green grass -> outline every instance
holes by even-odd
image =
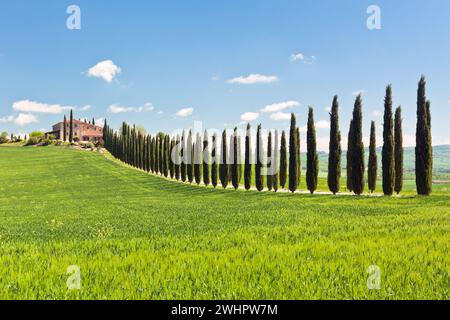
[[[172,182],[137,171],[96,153],[55,147],[39,148],[0,148],[0,299],[206,299],[450,299],[450,193],[447,185],[438,185],[431,197],[414,197],[412,182],[406,182],[406,196],[397,198],[262,193],[204,188]],[[81,267],[81,290],[68,290],[66,270],[71,264]],[[370,264],[381,268],[381,290],[369,290],[366,284]],[[320,188],[325,189],[325,182],[321,179]]]

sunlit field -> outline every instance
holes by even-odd
[[[450,299],[450,184],[437,184],[431,197],[416,197],[414,181],[406,181],[404,196],[390,198],[381,196],[317,195],[214,189],[179,183],[138,171],[98,153],[61,148],[0,147],[0,299]],[[79,290],[69,290],[67,268],[74,265],[80,268],[81,281]],[[369,266],[379,266],[381,281],[379,289],[369,289],[367,283],[372,275],[368,270]],[[326,181],[321,177],[318,191],[326,191]],[[301,191],[307,189],[302,175]]]

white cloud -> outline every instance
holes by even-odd
[[[0,123],[13,123],[20,126],[24,126],[30,124],[39,122],[38,118],[34,115],[29,113],[20,113],[16,116],[13,116],[13,115],[0,118]]]
[[[366,90],[362,89],[361,89],[359,90],[358,90],[352,93],[353,97],[354,96],[362,95],[366,93]]]
[[[272,83],[278,81],[278,80],[277,76],[270,76],[258,74],[251,74],[247,76],[241,76],[228,80],[228,83],[235,84],[243,84],[247,85],[247,84],[268,83]]]
[[[114,78],[117,74],[121,73],[121,68],[114,64],[113,61],[109,60],[105,60],[98,63],[94,66],[89,69],[88,71],[88,75],[89,77],[93,77],[100,78],[109,83],[111,83]]]
[[[187,117],[191,115],[192,115],[192,114],[194,110],[193,108],[183,108],[185,109],[180,109],[182,110],[177,111],[175,115],[179,117]]]
[[[262,112],[267,113],[278,112],[286,109],[295,107],[300,106],[300,103],[297,101],[285,101],[287,102],[282,102],[269,105],[266,106],[262,109],[261,110]]]
[[[127,107],[121,106],[117,104],[113,104],[108,107],[108,111],[111,113],[123,113],[132,112],[139,113],[152,111],[154,110],[154,106],[150,103],[146,103],[142,106],[136,107]]]
[[[242,122],[243,121],[253,121],[259,118],[259,113],[253,112],[247,112],[243,114],[242,114],[240,118]]]
[[[90,105],[86,105],[82,107],[81,106],[80,111],[86,111],[90,109],[91,109],[92,106]]]
[[[330,128],[330,124],[329,121],[325,120],[322,120],[315,122],[315,126],[316,130],[319,129],[328,129]],[[307,132],[307,125],[304,126],[300,128],[300,132],[305,133]]]
[[[291,114],[289,113],[279,112],[277,112],[270,115],[270,118],[277,121],[289,120],[291,118]]]
[[[316,57],[315,56],[307,57],[302,53],[295,53],[290,56],[290,61],[292,62],[296,62],[300,61],[304,63],[305,64],[312,64],[316,61]]]
[[[21,112],[45,113],[48,114],[59,114],[66,110],[75,109],[77,106],[65,106],[58,104],[53,104],[41,103],[33,101],[27,100],[20,100],[22,101],[17,101],[13,103],[13,110]]]
[[[303,54],[301,53],[297,53],[295,54],[296,53],[292,54],[290,58],[292,62],[297,61],[303,61],[305,58]]]

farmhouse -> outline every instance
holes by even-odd
[[[98,141],[102,139],[103,135],[103,128],[99,126],[83,121],[73,119],[73,137],[74,141]],[[69,140],[70,122],[66,120],[66,136],[64,139],[64,122],[60,122],[52,126],[52,131],[45,133],[46,137],[53,135],[57,139],[66,141]]]

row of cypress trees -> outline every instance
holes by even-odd
[[[223,131],[219,147],[217,134],[212,135],[212,146],[209,146],[209,134],[205,131],[203,138],[198,133],[193,137],[192,131],[173,137],[163,133],[152,136],[124,123],[119,132],[114,132],[105,121],[104,133],[104,145],[114,156],[126,163],[143,170],[185,182],[217,186],[219,182],[224,189],[230,184],[237,190],[240,186],[242,174],[241,155],[241,140],[236,127],[228,142],[226,129]],[[250,190],[253,181],[257,190],[261,191],[265,189],[276,191],[287,187],[291,192],[295,192],[300,185],[301,171],[300,148],[300,130],[296,123],[295,115],[291,114],[288,145],[285,131],[278,138],[278,131],[270,132],[267,138],[267,144],[263,142],[261,125],[257,126],[254,174],[253,178],[253,154],[251,147],[250,123],[247,127],[247,133],[245,138],[244,171],[244,188]],[[386,89],[386,95],[384,101],[384,115],[382,161],[382,177],[383,191],[386,196],[401,192],[403,185],[403,164],[402,119],[401,107],[397,108],[393,120],[392,105],[392,88],[390,84]],[[422,195],[430,194],[431,190],[432,156],[430,103],[425,96],[425,80],[423,76],[419,83],[417,109],[416,183],[418,193]],[[365,161],[362,128],[362,96],[358,95],[355,101],[348,135],[347,158],[347,190],[358,195],[363,194],[365,187]],[[330,133],[327,182],[330,191],[334,194],[340,192],[341,167],[341,133],[339,127],[339,108],[338,97],[334,96],[330,114]],[[314,117],[314,110],[309,107],[306,139],[307,143],[306,186],[311,194],[317,189],[319,165]],[[375,191],[377,180],[376,125],[373,120],[371,124],[368,169],[368,187],[370,192]]]

